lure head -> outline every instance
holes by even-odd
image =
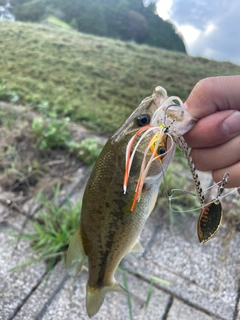
[[[150,149],[156,159],[157,158],[162,164],[162,160],[166,155],[169,149],[168,148],[168,143],[167,145],[168,140],[168,136],[167,131],[168,133],[168,127],[164,124],[163,124],[158,128],[163,129],[161,136],[161,132],[156,133],[153,137],[150,143]]]

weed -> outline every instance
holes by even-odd
[[[147,291],[147,296],[144,306],[145,310],[147,308],[151,299],[154,289],[153,284],[153,280],[151,280],[149,286],[148,293]]]
[[[19,96],[15,91],[11,90],[8,89],[6,83],[4,79],[2,79],[2,81],[0,83],[0,100],[7,101],[14,103],[18,102],[19,100]]]
[[[126,295],[128,305],[129,315],[130,319],[133,319],[132,310],[131,295],[128,291],[128,284],[126,274],[127,273],[137,276],[139,276],[143,278],[149,282],[149,287],[147,293],[146,299],[144,304],[144,308],[145,310],[148,306],[152,296],[154,288],[154,283],[159,283],[163,285],[170,285],[170,282],[164,280],[155,276],[148,274],[137,272],[135,270],[131,270],[122,266],[117,268],[117,270],[122,276],[123,281],[123,285],[127,292],[127,297]]]
[[[43,118],[38,118],[33,120],[32,123],[32,129],[35,135],[35,138],[37,142],[37,145],[41,151],[42,150],[48,148],[66,148],[68,139],[70,137],[70,133],[67,127],[68,124],[70,119],[69,118],[57,119],[48,119],[41,117]]]
[[[92,138],[89,138],[85,139],[79,143],[75,142],[70,142],[68,145],[70,152],[82,160],[85,164],[89,165],[93,165],[97,159],[100,153],[103,146],[97,139]]]
[[[64,206],[60,207],[58,201],[60,190],[60,183],[54,190],[54,197],[52,201],[47,198],[41,192],[38,196],[42,208],[40,212],[38,212],[37,218],[33,223],[34,232],[24,232],[20,234],[13,234],[18,238],[31,241],[32,250],[39,254],[38,258],[27,261],[23,264],[15,268],[18,268],[42,260],[47,261],[49,271],[61,257],[62,259],[72,237],[78,225],[79,217],[79,213],[81,210],[81,201],[77,202],[74,206],[68,198]]]
[[[46,117],[48,117],[52,119],[56,119],[57,118],[57,114],[56,111],[55,111],[47,100],[41,100],[34,103],[33,102],[33,106],[37,109],[38,112]]]
[[[124,270],[121,270],[123,281],[124,289],[126,290],[127,294],[127,301],[129,313],[129,316],[130,320],[133,320],[132,305],[131,300],[131,296],[129,292],[128,294],[128,284],[126,274]]]

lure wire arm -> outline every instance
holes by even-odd
[[[218,189],[218,197],[221,196],[221,195],[223,192],[225,188],[224,185],[228,183],[228,179],[230,175],[228,172],[226,172],[223,177],[220,183],[221,183],[221,184]]]
[[[219,198],[222,194],[224,192],[225,186],[228,182],[228,179],[230,175],[227,171],[223,176],[222,180],[220,182],[220,186],[218,188],[217,198],[214,201],[215,204],[219,204],[220,202]]]

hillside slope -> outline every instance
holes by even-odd
[[[170,95],[177,95],[185,99],[196,82],[203,77],[221,75],[240,74],[240,67],[227,62],[222,63],[197,57],[193,58],[183,54],[150,47],[82,34],[74,31],[53,29],[37,24],[1,21],[0,26],[1,31],[0,46],[0,83],[5,90],[10,90],[18,94],[21,103],[33,106],[40,104],[46,104],[61,114],[67,115],[99,132],[105,133],[113,132],[119,125],[136,107],[143,98],[151,94],[154,87],[158,85],[164,86]],[[0,89],[0,99],[4,97]]]

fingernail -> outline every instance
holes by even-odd
[[[197,121],[200,119],[195,117],[194,117],[191,115],[190,114],[188,111],[189,107],[188,109],[188,104],[185,102],[183,105],[183,107],[187,113],[191,118],[192,120]]]
[[[240,113],[239,111],[235,111],[226,119],[224,121],[222,125],[223,130],[226,134],[230,136],[235,135],[239,133],[240,133]]]

